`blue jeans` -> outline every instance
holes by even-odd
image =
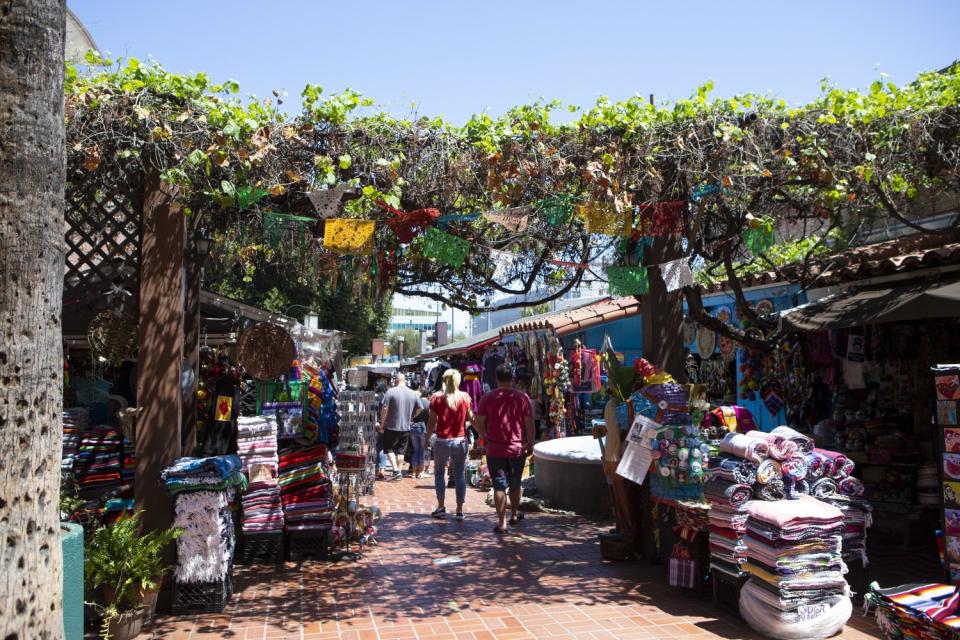
[[[438,502],[445,499],[446,482],[445,471],[448,460],[452,461],[453,473],[456,489],[456,498],[458,505],[465,502],[466,485],[465,468],[468,444],[465,438],[451,440],[437,439],[433,450],[435,485]]]
[[[425,465],[425,434],[426,426],[421,423],[415,423],[411,425],[410,434],[410,441],[412,449],[412,456],[409,462],[414,467],[419,467]]]

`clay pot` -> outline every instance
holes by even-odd
[[[132,640],[138,636],[142,629],[145,616],[144,609],[140,609],[122,613],[112,618],[109,622],[108,630],[110,637],[116,640]]]

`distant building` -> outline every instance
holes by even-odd
[[[536,310],[536,313],[547,312],[555,312],[604,298],[608,295],[608,288],[606,282],[596,281],[590,281],[584,283],[568,292],[558,299],[545,304],[548,308]],[[517,307],[493,312],[482,313],[472,318],[472,331],[474,335],[499,328],[511,323],[517,322],[527,315],[532,315],[529,307]],[[497,304],[512,303],[527,300],[535,301],[545,296],[546,292],[541,290],[532,292],[524,296],[509,296],[496,300]]]
[[[66,61],[75,63],[83,61],[85,55],[88,50],[93,50],[98,51],[98,47],[90,34],[82,23],[71,10],[67,8],[66,26],[65,57]]]

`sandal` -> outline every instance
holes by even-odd
[[[439,507],[431,513],[431,517],[439,519],[445,518],[446,512],[444,507]]]
[[[506,528],[502,528],[498,525],[493,528],[493,532],[498,535],[502,535],[506,534],[508,530]]]
[[[512,526],[516,525],[524,519],[524,514],[521,512],[510,518],[509,524]]]

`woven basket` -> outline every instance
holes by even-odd
[[[111,310],[105,310],[96,315],[91,321],[88,327],[87,338],[92,351],[112,364],[120,364],[125,360],[134,356],[137,344],[137,326],[135,320],[128,314],[117,314]]]
[[[287,371],[296,356],[295,346],[293,340],[286,330],[276,325],[268,323],[258,323],[243,333],[238,343],[238,363],[253,377],[257,379],[270,379],[275,378]]]

